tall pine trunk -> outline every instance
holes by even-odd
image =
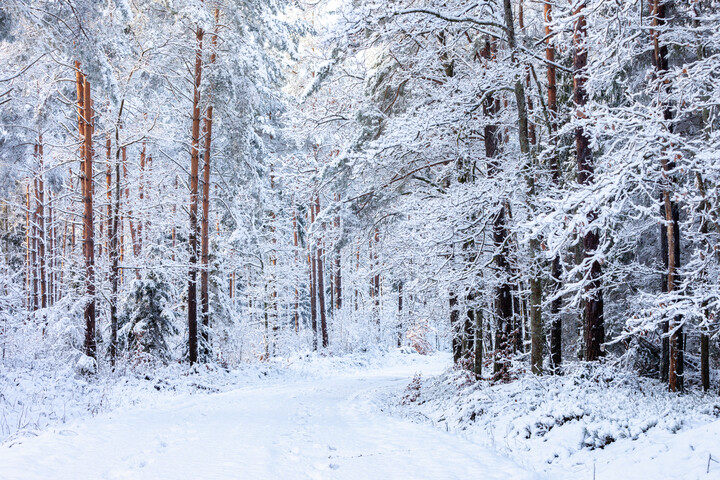
[[[35,148],[37,165],[38,169],[35,178],[35,204],[36,234],[37,264],[37,277],[39,280],[39,307],[43,309],[47,308],[47,289],[46,266],[46,241],[47,237],[45,229],[45,205],[44,162],[43,153],[42,136],[40,136]]]
[[[320,325],[322,344],[323,349],[328,347],[328,334],[325,303],[325,294],[323,270],[323,253],[322,238],[319,238],[316,250],[317,285],[318,305],[320,320]],[[320,200],[318,194],[315,201],[316,216],[319,215],[320,209]]]
[[[112,234],[112,164],[111,160],[112,154],[112,141],[110,132],[107,132],[106,137],[106,200],[107,204],[106,209],[106,218],[105,222],[101,222],[101,226],[106,223],[107,229],[107,236],[104,240],[106,249],[110,262],[112,262],[112,255],[109,244]],[[102,250],[99,250],[99,255],[102,255]]]
[[[204,149],[202,201],[201,240],[201,307],[203,350],[203,356],[207,358],[210,354],[210,340],[209,336],[210,324],[209,297],[209,224],[210,170],[212,135],[213,111],[212,97],[210,97],[204,121],[204,128],[205,140]],[[216,25],[215,30],[211,38],[210,66],[214,64],[216,59],[217,37],[217,23],[219,19],[219,12],[216,8],[214,14]]]
[[[292,220],[293,228],[293,236],[294,256],[295,264],[299,269],[299,263],[298,259],[299,255],[298,248],[299,244],[298,239],[297,211],[293,200],[293,216]],[[299,330],[299,311],[300,307],[299,302],[299,289],[296,282],[294,290],[295,297],[294,302],[293,318],[294,330],[297,334]]]
[[[585,360],[594,361],[600,358],[604,354],[602,346],[604,342],[603,293],[601,289],[601,265],[597,259],[593,259],[590,265],[589,280],[585,288]],[[585,44],[586,30],[586,21],[583,11],[586,5],[582,1],[574,13],[577,17],[573,36],[574,52],[574,101],[576,109],[576,117],[580,120],[586,118],[585,109],[588,98],[586,87],[587,48]],[[580,125],[575,128],[575,138],[578,169],[578,183],[583,186],[594,184],[594,169],[592,153],[590,149],[590,142],[584,126]],[[599,244],[599,236],[593,224],[597,217],[597,211],[590,211],[588,215],[588,229],[583,238],[584,256],[586,262],[596,254]]]
[[[334,292],[335,310],[338,311],[342,308],[342,281],[341,258],[341,252],[339,248],[335,256],[334,275]],[[340,235],[340,216],[338,215],[335,219],[335,227]],[[340,196],[337,194],[336,201],[340,202]]]
[[[189,261],[190,265],[188,283],[188,306],[189,360],[191,364],[196,363],[198,359],[197,303],[197,260],[198,254],[197,247],[198,225],[197,217],[198,207],[199,144],[200,128],[200,86],[202,78],[202,53],[203,31],[199,26],[196,30],[196,48],[193,87],[192,123],[191,132],[191,154],[189,215],[190,219],[189,234]]]
[[[559,187],[561,182],[560,158],[557,149],[556,131],[557,127],[557,95],[555,57],[555,50],[552,44],[552,30],[550,25],[552,21],[552,2],[544,1],[544,16],[546,41],[547,79],[547,108],[549,116],[549,123],[548,128],[551,140],[555,147],[552,157],[552,175],[555,186]],[[551,323],[550,328],[550,355],[551,373],[559,373],[559,368],[562,362],[562,321],[560,315],[562,299],[558,297],[553,299],[550,308]],[[561,287],[561,273],[560,256],[556,255],[553,259],[551,269],[552,291],[555,296]]]
[[[97,361],[95,301],[94,266],[94,230],[93,207],[93,169],[92,165],[93,155],[92,135],[93,131],[93,116],[90,83],[80,69],[80,63],[75,62],[76,75],[80,134],[83,140],[81,150],[82,165],[81,172],[81,180],[83,204],[83,250],[85,262],[85,269],[84,273],[87,299],[84,310],[85,328],[85,354]]]
[[[373,274],[371,280],[371,289],[373,300],[373,313],[378,329],[378,336],[380,333],[381,323],[380,316],[380,274],[378,261],[379,235],[379,228],[376,227],[370,241],[370,254]]]
[[[663,291],[672,293],[677,282],[677,270],[680,264],[680,244],[679,213],[677,204],[672,200],[671,192],[673,181],[672,172],[675,168],[675,161],[669,161],[664,155],[661,160],[663,188],[660,199],[661,205],[661,213],[665,220],[665,224],[661,228],[662,241],[661,246],[666,273],[662,283]],[[660,43],[660,30],[666,25],[666,5],[660,0],[652,0],[651,8],[652,24],[651,37],[653,44],[653,63],[660,90],[659,106],[663,111],[663,119],[668,123],[667,128],[672,132],[672,112],[665,98],[668,87],[661,79],[668,71],[667,46]],[[667,366],[667,380],[670,391],[683,391],[683,355],[682,348],[683,338],[681,318],[675,315],[663,327],[664,332],[670,337],[664,341],[663,355],[667,355],[667,361],[663,361],[663,369]]]
[[[542,289],[539,273],[535,272],[530,275],[530,288],[531,292],[530,301],[531,361],[532,371],[538,375],[542,370],[543,346],[544,342],[543,336],[541,302],[542,298]],[[529,160],[530,140],[528,124],[528,112],[525,91],[522,79],[518,78],[515,83],[514,90],[517,107],[518,129],[518,137],[521,154]],[[511,58],[513,63],[518,62],[515,57],[517,46],[511,0],[504,0],[504,17],[508,44],[511,51]],[[533,237],[530,242],[530,253],[534,264],[539,250],[539,241]],[[534,196],[535,184],[532,171],[528,176],[529,195]]]
[[[120,256],[119,231],[121,223],[120,213],[121,201],[121,173],[120,169],[121,155],[125,150],[120,145],[120,131],[124,101],[122,99],[115,127],[115,154],[114,171],[115,175],[114,204],[109,200],[108,210],[110,217],[108,232],[110,242],[109,247],[109,253],[111,260],[111,272],[110,325],[111,329],[110,350],[110,357],[111,365],[115,367],[118,347],[118,317],[117,310],[119,295],[120,267],[119,269]],[[110,196],[112,178],[108,178],[108,193]],[[111,145],[108,143],[108,162],[110,162],[110,153]]]
[[[135,255],[137,263],[142,252],[143,242],[143,234],[144,226],[143,221],[145,205],[145,194],[144,181],[146,162],[146,141],[143,139],[139,162],[139,177],[138,190],[139,196],[136,226],[137,238]],[[136,271],[139,275],[140,271],[139,267]]]
[[[55,218],[53,198],[51,190],[48,189],[47,194],[47,253],[46,251],[48,268],[47,279],[47,298],[48,306],[54,306],[56,295],[55,287],[56,263],[56,237]]]
[[[403,317],[403,283],[401,280],[398,284],[398,317],[397,346],[400,347],[402,346],[403,334],[403,324],[404,326]]]
[[[473,346],[474,344],[474,361],[473,370],[478,379],[482,374],[482,367],[483,351],[482,344],[483,340],[482,321],[483,321],[482,308],[479,308],[474,311],[474,322],[475,322],[473,331],[474,339]]]
[[[31,288],[34,276],[34,273],[32,259],[32,244],[33,232],[30,217],[31,206],[30,197],[30,182],[28,178],[28,182],[26,185],[25,199],[26,203],[26,237],[25,241],[26,253],[26,308],[28,312],[35,309],[35,300]]]
[[[505,219],[505,206],[503,202],[494,216],[492,228],[494,252],[493,260],[501,279],[500,284],[496,286],[494,294],[495,336],[495,347],[493,367],[493,375],[502,376],[508,369],[504,358],[509,346],[510,329],[513,313],[513,305],[510,286],[508,282],[510,267],[508,260],[509,251],[507,243],[508,237]],[[492,177],[496,175],[499,168],[497,160],[499,134],[497,124],[489,123],[484,126],[484,132],[485,155],[489,163],[488,175]],[[484,116],[490,121],[495,117],[499,109],[499,101],[491,94],[487,94],[485,98],[483,109]],[[491,60],[493,48],[488,38],[480,55],[487,61]]]
[[[714,249],[708,240],[710,217],[710,203],[707,198],[703,177],[699,172],[695,173],[697,188],[702,199],[698,207],[698,211],[701,216],[700,234],[702,235],[702,244],[707,253]],[[709,346],[710,334],[706,328],[700,331],[701,350],[700,354],[701,358],[701,366],[700,370],[702,387],[705,392],[709,391],[710,387],[710,351]],[[703,109],[702,118],[703,129],[705,133],[705,141],[709,140],[708,120],[710,111],[707,107]],[[711,318],[711,313],[708,307],[708,300],[704,300],[702,305],[703,313],[703,321],[708,322]],[[697,50],[698,60],[705,58],[705,54],[703,46],[699,46]],[[707,272],[703,270],[703,274],[707,279]],[[696,26],[699,26],[699,21],[695,21]],[[713,226],[717,231],[717,223]]]
[[[314,240],[311,236],[308,241],[308,257],[310,280],[309,292],[310,296],[311,324],[313,338],[312,345],[314,352],[317,348],[317,284],[316,280],[317,276],[317,269],[315,251]],[[311,230],[315,220],[314,201],[311,199],[309,207],[310,223]]]

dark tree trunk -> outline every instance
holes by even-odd
[[[453,360],[455,364],[458,364],[462,356],[462,348],[460,327],[459,320],[459,314],[458,299],[455,292],[450,292],[449,297],[450,319],[450,323],[452,335],[452,346]]]
[[[475,374],[479,379],[482,374],[482,361],[483,353],[482,344],[483,340],[482,321],[482,309],[477,309],[474,313],[474,328],[473,332],[474,336],[474,362],[473,369]]]
[[[506,277],[496,291],[495,307],[497,320],[495,347],[496,352],[495,357],[493,373],[502,376],[507,373],[510,352],[511,348],[510,330],[513,316],[513,303],[511,289]],[[503,205],[495,217],[493,227],[493,236],[496,252],[494,261],[501,274],[509,275],[510,266],[506,258],[509,254],[507,246],[507,230],[505,226],[505,209]]]
[[[661,334],[662,332],[660,375],[661,382],[668,383],[669,361],[669,320],[664,320],[661,324]],[[668,277],[666,272],[668,271],[668,245],[667,226],[664,222],[660,224],[660,244],[661,256],[664,268],[664,272],[661,276],[661,293],[668,293]],[[663,219],[665,216],[665,209],[663,201],[663,195],[660,193],[660,214]]]
[[[552,21],[552,2],[544,1],[545,34],[547,38],[546,44],[547,76],[548,91],[547,96],[547,106],[549,117],[548,129],[553,140],[555,142],[557,114],[557,97],[555,57],[555,50],[552,44],[552,30],[550,25]],[[562,360],[562,321],[560,315],[562,303],[562,298],[556,298],[551,302],[550,313],[551,318],[550,335],[550,350],[551,372],[558,373]],[[561,286],[561,273],[560,257],[556,256],[553,260],[551,273],[553,294],[557,294]],[[553,181],[556,186],[560,186],[561,180],[560,158],[556,150],[552,157],[553,171]]]
[[[114,203],[110,217],[111,221],[108,227],[108,233],[110,240],[109,252],[111,259],[111,277],[110,320],[111,326],[110,355],[111,365],[115,367],[118,345],[118,318],[117,311],[119,288],[119,263],[120,257],[119,238],[121,195],[120,159],[121,151],[119,135],[124,105],[124,99],[120,105],[117,121],[115,127],[115,134],[116,154],[114,167],[115,173],[115,196]],[[110,193],[110,184],[112,179],[108,178],[108,193]],[[110,144],[108,143],[108,153],[110,153]]]
[[[308,244],[309,254],[308,252],[308,257],[310,269],[310,289],[311,324],[313,335],[313,350],[317,351],[317,284],[316,280],[317,276],[316,274],[317,270],[314,243],[314,239],[309,239]],[[313,202],[311,199],[309,212],[310,216],[310,225],[313,226],[315,219],[315,212]]]
[[[119,288],[119,259],[120,255],[118,241],[121,194],[120,181],[120,165],[119,158],[116,158],[115,167],[115,200],[110,231],[110,254],[112,258],[111,283],[111,299],[110,306],[111,332],[110,351],[111,363],[114,367],[117,354],[118,336],[118,321],[117,308]],[[120,151],[118,146],[117,155]]]
[[[298,256],[299,258],[298,249],[299,244],[298,237],[297,212],[295,206],[293,206],[293,246],[295,247],[295,251],[294,256],[296,266],[298,263]],[[299,331],[299,288],[296,282],[294,290],[295,298],[293,317],[294,329],[296,333]]]
[[[403,282],[399,282],[398,287],[398,327],[397,346],[400,347],[402,346],[403,334]]]
[[[208,359],[210,355],[210,340],[209,336],[210,322],[209,270],[209,212],[210,174],[210,163],[211,159],[210,154],[211,146],[212,124],[213,107],[210,105],[207,110],[203,128],[205,137],[202,191],[201,241],[200,295],[201,313],[201,322],[202,326],[201,337],[202,338],[201,355],[204,359]]]
[[[471,307],[466,310],[466,316],[464,324],[462,339],[462,355],[465,359],[469,360],[474,352],[475,348],[474,344],[475,338],[474,334],[475,322],[475,310]],[[472,303],[474,299],[472,295],[468,297],[468,301]],[[467,367],[470,368],[470,363]]]
[[[562,300],[556,297],[551,304],[550,312],[552,320],[550,331],[550,347],[551,373],[555,374],[560,373],[560,368],[562,361],[562,322],[560,314]],[[561,274],[560,261],[560,257],[556,256],[553,260],[552,267],[552,275],[555,292],[560,288],[560,278]]]
[[[707,392],[710,388],[709,367],[709,336],[706,334],[701,334],[701,379],[703,391]]]
[[[679,213],[678,206],[672,199],[671,189],[674,182],[672,172],[675,168],[675,162],[662,157],[661,161],[663,172],[664,189],[661,195],[662,214],[665,220],[665,224],[661,231],[667,239],[662,246],[666,249],[664,253],[663,260],[667,269],[666,278],[663,282],[664,291],[673,292],[678,281],[677,272],[680,265],[680,246]],[[683,378],[684,365],[682,320],[681,316],[676,316],[668,321],[667,328],[668,341],[667,346],[667,378],[670,391],[684,391]],[[670,87],[661,81],[668,69],[668,50],[666,45],[662,45],[659,40],[660,30],[666,23],[666,5],[660,0],[652,0],[652,25],[651,36],[653,43],[653,54],[652,58],[660,88],[665,95]],[[669,105],[665,102],[662,106],[664,120],[669,123],[673,116]],[[667,126],[672,132],[672,125]]]
[[[505,371],[507,366],[505,356],[507,352],[513,312],[513,305],[510,285],[507,283],[510,272],[510,266],[508,260],[507,232],[505,218],[505,206],[501,204],[493,220],[493,228],[494,262],[502,282],[496,287],[494,304],[495,316],[495,347],[493,371],[494,375],[500,375]],[[499,166],[496,159],[498,146],[498,126],[489,122],[484,128],[485,155],[489,162],[489,177],[495,176]],[[487,95],[483,107],[484,115],[490,119],[496,115],[499,108],[498,102],[493,95]],[[492,56],[492,46],[487,38],[481,54],[488,61]]]
[[[374,301],[374,306],[376,321],[379,327],[380,323],[380,276],[378,260],[379,228],[375,228],[373,237],[371,241],[372,246],[371,250],[373,270],[374,274],[372,280],[372,294]]]
[[[317,259],[317,282],[318,302],[318,306],[320,317],[320,324],[322,343],[323,348],[328,348],[328,336],[326,316],[325,296],[325,292],[323,276],[323,256],[322,239],[319,239],[316,251]],[[319,215],[320,209],[320,203],[319,196],[316,196],[316,201],[315,205],[316,211],[316,215]]]
[[[202,355],[205,359],[209,359],[211,353],[209,331],[210,333],[209,268],[209,246],[210,170],[212,138],[213,110],[212,98],[211,97],[205,116],[203,129],[205,134],[203,172],[201,232],[201,304],[202,334]],[[216,25],[215,30],[211,38],[210,66],[214,64],[216,60],[217,38],[219,11],[215,8],[214,13]]]
[[[668,383],[669,361],[669,322],[666,320],[661,323],[662,342],[661,348],[660,378],[662,382]],[[660,223],[660,244],[661,256],[664,268],[664,272],[661,276],[661,293],[668,293],[668,277],[666,272],[668,271],[668,245],[667,226],[665,222]],[[665,210],[662,192],[659,199],[660,213],[661,217],[665,218]]]
[[[341,261],[340,253],[339,250],[335,258],[335,273],[334,277],[335,285],[335,306],[336,312],[340,310],[342,306],[342,284]]]
[[[710,204],[707,198],[703,177],[699,172],[695,172],[697,187],[702,198],[699,208],[702,218],[700,232],[703,236],[702,244],[707,251],[712,251],[713,247],[708,240],[707,235],[709,231],[710,216]],[[710,385],[709,332],[703,328],[700,333],[701,339],[701,376],[702,386],[704,391],[709,391]],[[705,134],[705,139],[709,141],[709,129],[710,111],[707,107],[702,110],[702,123]],[[711,317],[711,313],[708,308],[708,301],[704,300],[702,307],[705,321],[708,321]],[[699,45],[697,49],[697,55],[699,61],[705,58],[705,46]],[[700,21],[696,19],[693,24],[697,27],[700,27]],[[696,13],[700,13],[699,8],[699,3],[694,6]],[[715,230],[719,227],[714,224]],[[706,277],[708,272],[703,272]],[[697,18],[701,18],[699,14]]]
[[[197,268],[198,252],[197,246],[198,224],[197,214],[198,210],[199,156],[200,126],[200,87],[202,75],[202,46],[204,31],[198,27],[196,31],[197,46],[196,50],[193,89],[193,100],[191,138],[190,200],[190,211],[189,245],[190,256],[189,260],[190,266],[188,284],[188,304],[189,360],[191,364],[197,363],[198,357],[197,294]]]
[[[532,274],[529,279],[531,292],[530,299],[530,326],[532,351],[531,352],[531,362],[533,372],[539,374],[542,370],[543,346],[544,342],[543,332],[541,302],[542,298],[542,288],[540,279],[538,274]],[[528,118],[528,111],[524,86],[522,81],[519,77],[515,84],[514,90],[517,107],[517,111],[519,143],[521,152],[527,159],[530,151],[530,140]],[[508,44],[510,48],[512,61],[517,62],[515,55],[517,46],[511,0],[504,0],[504,17]],[[530,242],[531,255],[534,263],[539,249],[539,241],[533,238]],[[534,195],[535,185],[534,177],[531,172],[527,177],[530,197]],[[520,336],[518,330],[515,337]]]
[[[85,119],[84,132],[84,149],[85,157],[83,173],[84,220],[83,227],[85,258],[85,273],[86,291],[88,299],[85,309],[86,335],[85,343],[86,355],[97,360],[96,336],[94,266],[94,230],[93,207],[93,147],[92,142],[93,126],[92,121],[93,115],[91,97],[91,89],[90,82],[84,77],[84,115]]]
[[[545,340],[543,331],[543,327],[541,315],[542,289],[541,281],[537,278],[533,277],[530,283],[530,302],[531,306],[530,313],[530,323],[531,353],[531,372],[537,375],[542,374],[543,358]]]
[[[590,271],[589,280],[585,287],[585,360],[594,361],[604,355],[603,345],[605,340],[603,309],[603,295],[601,281],[601,266],[598,260],[593,260],[589,267]],[[583,11],[585,7],[585,2],[581,2],[574,13],[577,17],[573,38],[574,48],[574,99],[577,119],[585,118],[585,106],[589,97],[585,86],[586,82],[587,52],[585,44],[586,30],[586,21]],[[594,164],[588,136],[583,126],[577,126],[575,130],[575,138],[578,169],[578,184],[585,186],[594,184]],[[599,244],[599,235],[592,225],[597,217],[597,211],[590,211],[588,215],[588,230],[583,238],[584,256],[586,260],[591,258],[596,254]]]

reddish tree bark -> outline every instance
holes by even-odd
[[[202,333],[203,343],[203,353],[206,357],[210,355],[210,341],[209,336],[210,322],[209,299],[209,206],[210,184],[210,170],[212,135],[213,111],[212,97],[210,98],[205,117],[203,130],[205,135],[203,173],[202,206],[201,233],[201,314],[203,329]],[[216,25],[215,30],[211,38],[210,66],[214,64],[216,60],[217,34],[219,11],[215,8],[214,13]]]
[[[81,71],[79,62],[75,62],[78,98],[79,128],[82,139],[81,155],[82,161],[81,178],[83,205],[83,248],[85,263],[85,280],[87,300],[84,311],[84,316],[86,328],[85,335],[85,355],[97,360],[95,305],[94,262],[94,229],[93,206],[93,168],[92,164],[93,156],[92,136],[93,132],[93,115],[90,83]]]
[[[586,293],[585,304],[585,360],[594,361],[605,355],[602,346],[605,340],[603,312],[603,296],[601,280],[601,265],[596,258],[590,262],[589,280],[585,288]],[[573,36],[574,52],[574,100],[577,118],[582,120],[586,117],[584,108],[588,99],[586,87],[587,48],[585,44],[586,30],[586,21],[583,11],[585,7],[585,2],[581,2],[574,13],[577,17]],[[585,186],[594,184],[594,163],[589,138],[583,126],[579,125],[575,129],[575,138],[578,169],[578,184]],[[588,230],[583,238],[584,258],[589,260],[596,252],[599,245],[599,237],[597,231],[592,225],[597,217],[597,211],[590,211],[588,215]]]
[[[556,133],[557,105],[557,95],[555,57],[555,50],[552,44],[552,30],[550,25],[552,21],[552,2],[544,1],[544,15],[546,42],[547,78],[547,108],[549,116],[549,122],[548,129],[553,140]],[[561,298],[556,298],[551,302],[550,313],[551,318],[550,333],[550,351],[551,373],[558,373],[562,360],[562,321],[560,315],[560,311],[562,304]],[[561,272],[560,258],[558,254],[553,260],[551,269],[552,287],[554,293],[561,289]],[[553,168],[552,172],[553,180],[556,186],[560,186],[561,176],[560,159],[555,151],[552,160]]]
[[[202,76],[202,45],[204,32],[199,26],[196,30],[197,47],[196,47],[193,92],[191,139],[190,199],[189,209],[190,213],[189,244],[190,256],[189,260],[190,264],[188,284],[188,320],[189,342],[189,360],[191,364],[196,363],[198,358],[197,311],[197,246],[198,224],[197,220],[198,202],[199,149],[200,123],[200,87]]]
[[[661,235],[665,237],[662,244],[663,256],[663,261],[667,269],[666,277],[663,282],[663,291],[672,292],[677,282],[677,270],[680,265],[680,247],[679,214],[677,206],[670,196],[673,182],[672,173],[676,166],[674,161],[670,161],[663,156],[661,162],[663,173],[663,190],[661,194],[662,210],[665,222],[661,229]],[[684,363],[682,343],[683,337],[681,316],[674,316],[666,324],[666,332],[670,338],[665,342],[668,355],[668,386],[670,391],[680,391],[684,390],[683,379]],[[659,81],[659,88],[666,94],[669,87],[661,78],[668,71],[668,51],[667,46],[660,43],[660,31],[666,24],[667,20],[665,3],[660,0],[651,0],[652,29],[651,34],[653,45],[653,63],[656,75]],[[662,100],[663,116],[664,120],[668,122],[672,121],[672,112],[666,101]],[[667,126],[672,132],[672,125]]]

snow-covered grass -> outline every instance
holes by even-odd
[[[93,376],[79,374],[74,365],[58,366],[46,361],[36,361],[29,365],[18,362],[1,364],[0,373],[0,443],[12,443],[14,439],[34,435],[48,427],[63,424],[71,420],[112,411],[120,407],[136,405],[153,405],[169,398],[182,395],[225,392],[248,385],[258,385],[268,379],[285,380],[356,372],[384,365],[408,365],[416,359],[418,355],[408,355],[394,349],[386,350],[378,348],[368,351],[336,356],[328,356],[308,351],[294,354],[285,358],[274,358],[267,362],[244,364],[230,370],[214,364],[203,364],[191,368],[187,364],[169,363],[140,364],[132,366],[124,361],[115,372],[103,372]]]
[[[176,364],[162,365],[156,364],[130,368],[124,367],[113,373],[88,376],[79,374],[71,367],[54,369],[50,368],[7,366],[0,371],[0,443],[12,442],[14,438],[37,434],[40,430],[86,416],[107,412],[122,406],[130,406],[138,404],[151,404],[172,396],[187,394],[219,392],[279,375],[278,367],[267,364],[247,365],[231,371],[214,365],[203,365],[192,369],[186,365]]]
[[[572,365],[565,376],[537,376],[525,374],[512,383],[492,385],[485,381],[476,382],[465,372],[451,369],[438,377],[414,380],[393,407],[394,413],[433,423],[444,430],[458,433],[507,455],[537,471],[545,471],[550,478],[652,478],[646,472],[657,469],[660,478],[720,478],[720,420],[720,397],[694,392],[683,395],[671,394],[658,382],[604,365]],[[672,457],[679,465],[668,465],[662,460]]]

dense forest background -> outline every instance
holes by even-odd
[[[671,390],[717,388],[719,285],[720,183],[720,9],[717,0],[575,0],[563,2],[510,0],[284,2],[276,0],[3,1],[0,7],[0,342],[3,364],[71,364],[83,372],[105,372],[117,365],[163,362],[214,362],[228,366],[310,350],[332,353],[401,345],[419,350],[452,349],[456,365],[486,378],[507,382],[523,371],[554,374],[579,361],[607,361],[666,382]]]

